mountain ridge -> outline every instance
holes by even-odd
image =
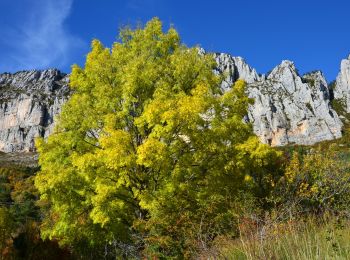
[[[260,74],[241,57],[237,57],[224,53],[211,53],[217,62],[215,73],[224,75],[224,79],[221,85],[223,92],[228,91],[236,80],[242,79],[247,82],[247,95],[255,99],[255,103],[249,107],[247,120],[253,125],[253,129],[262,142],[275,146],[281,146],[291,144],[300,144],[307,145],[326,140],[341,138],[343,124],[340,117],[331,104],[333,97],[341,103],[347,113],[350,113],[350,56],[342,61],[334,89],[330,87],[321,71],[316,71],[300,75],[293,61],[284,60],[267,74]],[[21,71],[14,73],[0,73],[0,151],[7,152],[14,152],[35,151],[34,138],[39,136],[46,137],[53,131],[54,118],[60,111],[63,104],[68,100],[70,93],[68,85],[69,75],[61,72],[56,69]],[[206,50],[200,49],[200,53],[204,54]]]

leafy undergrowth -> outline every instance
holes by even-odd
[[[40,237],[41,214],[39,208],[36,204],[38,197],[38,193],[34,186],[34,178],[37,168],[26,167],[18,165],[18,159],[12,166],[8,166],[14,158],[12,153],[11,160],[7,160],[7,167],[0,163],[0,259],[71,259],[70,251],[59,248],[57,241],[53,240],[47,240],[43,241]]]
[[[341,221],[335,217],[331,218],[323,219],[322,221],[311,219],[304,221],[281,223],[263,227],[258,230],[251,230],[240,238],[233,240],[223,239],[218,239],[217,244],[217,251],[216,258],[231,259],[289,259],[293,260],[332,259],[350,259],[350,221]]]
[[[332,197],[326,193],[334,189],[334,200],[336,204],[343,199],[343,205],[348,205],[348,192],[340,195],[340,190],[335,189],[343,183],[348,187],[349,179],[350,143],[350,126],[345,124],[342,138],[323,142],[310,146],[295,145],[277,148],[284,152],[287,165],[285,172],[288,177],[292,172],[296,175],[292,182],[297,188],[295,193],[289,193],[284,188],[279,191],[282,199],[280,206],[284,206],[286,212],[280,212],[277,207],[276,218],[285,217],[283,221],[275,221],[268,218],[258,221],[254,218],[244,219],[240,225],[240,235],[234,238],[221,237],[216,239],[215,246],[203,254],[202,258],[243,259],[296,259],[300,260],[319,259],[350,259],[350,226],[349,211],[344,207],[342,211],[346,215],[327,216],[330,212],[341,209],[334,205],[319,204],[324,199],[318,200],[317,197]],[[304,193],[301,188],[304,183],[309,185],[308,194]],[[318,213],[323,212],[317,217],[311,217],[318,208],[324,208]],[[299,211],[291,208],[295,203],[302,205]],[[332,179],[337,186],[328,181]],[[293,164],[298,165],[293,168]],[[336,177],[335,173],[340,173]],[[342,176],[345,178],[337,179]]]

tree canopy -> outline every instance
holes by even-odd
[[[189,48],[182,44],[179,36],[174,27],[163,33],[161,21],[155,17],[143,27],[121,29],[119,41],[115,42],[111,49],[105,47],[97,40],[92,41],[92,51],[87,55],[85,67],[73,66],[70,78],[70,84],[73,94],[63,108],[57,122],[55,132],[46,140],[41,139],[37,141],[41,169],[34,182],[41,195],[40,203],[45,211],[42,233],[44,237],[57,238],[63,243],[84,250],[100,245],[116,254],[135,257],[136,252],[167,256],[191,253],[200,241],[207,243],[220,234],[234,232],[233,220],[238,209],[235,205],[239,197],[247,190],[262,192],[260,184],[272,185],[274,177],[272,167],[279,157],[279,153],[259,141],[252,131],[251,125],[243,121],[249,104],[254,102],[245,95],[245,82],[238,80],[232,89],[223,93],[220,87],[222,78],[214,73],[215,62],[212,56],[201,54],[197,48]]]

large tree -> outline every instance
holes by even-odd
[[[184,254],[187,249],[194,247],[193,241],[208,242],[218,234],[233,231],[233,206],[239,193],[255,185],[255,180],[270,180],[272,175],[268,170],[278,153],[259,142],[252,132],[250,125],[243,122],[250,99],[244,95],[245,83],[239,80],[230,91],[223,93],[220,88],[221,78],[213,73],[215,62],[211,55],[203,55],[195,48],[187,48],[181,42],[178,34],[172,27],[164,34],[160,20],[154,18],[143,28],[121,30],[120,39],[111,49],[104,47],[99,41],[94,40],[84,68],[74,66],[70,78],[70,83],[73,93],[70,99],[64,106],[58,120],[55,132],[46,140],[39,140],[37,144],[41,169],[36,178],[36,186],[41,194],[41,202],[47,212],[42,228],[44,237],[54,237],[65,243],[76,246],[83,241],[91,246],[107,245],[125,254],[147,248],[148,253],[156,252],[166,254]]]

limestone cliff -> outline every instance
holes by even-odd
[[[346,108],[349,114],[350,110],[350,57],[341,63],[341,70],[337,78],[335,89],[331,91],[322,73],[318,71],[300,76],[292,61],[284,61],[279,65],[268,75],[260,75],[241,58],[222,53],[215,53],[214,57],[217,63],[216,73],[225,75],[222,84],[223,91],[227,91],[238,78],[244,79],[248,84],[247,95],[255,99],[255,103],[249,107],[248,116],[248,121],[252,123],[254,131],[260,138],[262,142],[277,146],[292,144],[313,144],[317,142],[341,137],[342,123],[338,115],[331,106],[331,99],[334,92],[334,97],[342,102]],[[69,97],[68,76],[55,69],[40,71],[24,71],[13,74],[5,73],[0,75],[0,151],[7,152],[35,151],[34,139],[39,136],[46,137],[52,132],[54,118],[59,112],[62,105]],[[199,51],[204,53],[203,48]]]
[[[54,117],[58,114],[62,105],[66,100],[69,93],[68,84],[68,77],[64,74],[57,70],[52,69],[43,71],[24,71],[13,74],[5,73],[0,75],[0,151],[7,152],[34,151],[34,139],[39,136],[46,137],[52,131]]]
[[[225,79],[222,83],[222,87],[224,91],[232,87],[232,85],[238,78],[244,79],[248,83],[259,81],[264,79],[266,77],[263,75],[259,75],[256,70],[252,68],[247,64],[243,58],[239,57],[234,57],[228,54],[222,53],[214,53],[214,57],[217,63],[216,73],[225,75]]]
[[[227,75],[225,80],[222,85],[224,91],[238,78],[244,79],[248,84],[247,95],[255,99],[255,103],[249,107],[249,121],[252,123],[254,131],[260,138],[262,142],[270,144],[274,146],[280,146],[290,144],[302,144],[307,145],[322,141],[341,137],[341,133],[342,123],[337,114],[330,106],[330,92],[326,81],[322,73],[318,71],[301,77],[298,73],[292,61],[284,61],[274,69],[267,77],[260,75],[241,58],[232,57],[226,54],[214,54],[218,65],[218,71]]]
[[[255,104],[250,107],[249,112],[249,118],[253,125],[254,131],[260,138],[264,142],[276,146],[286,145],[290,143],[308,145],[325,140],[329,140],[341,137],[341,133],[342,123],[337,114],[330,106],[330,95],[326,80],[320,71],[300,77],[297,73],[293,63],[289,61],[284,61],[273,70],[266,80],[256,82],[249,85],[248,93],[250,97],[255,98]]]
[[[347,113],[350,113],[350,54],[347,59],[343,59],[341,62],[340,71],[337,77],[335,86],[334,91],[334,98],[342,105],[343,105]]]

